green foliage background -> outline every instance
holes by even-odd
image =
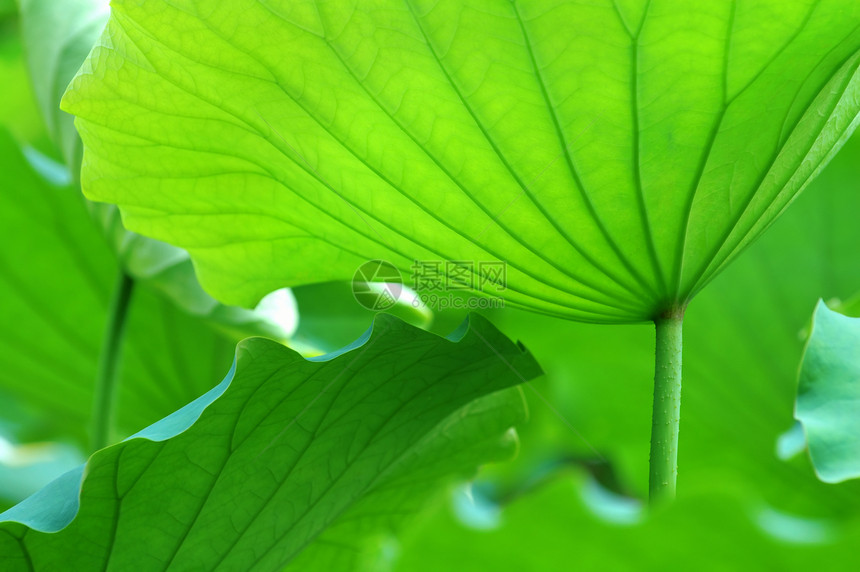
[[[798,367],[818,297],[834,303],[860,293],[860,251],[856,220],[860,207],[860,139],[855,137],[767,234],[754,244],[691,303],[687,325],[679,498],[676,503],[647,515],[638,499],[645,498],[654,334],[649,327],[585,325],[510,309],[486,314],[508,338],[523,342],[547,374],[524,388],[529,418],[518,423],[519,454],[514,461],[485,465],[467,492],[458,486],[439,496],[397,537],[374,538],[372,569],[420,570],[693,569],[842,569],[853,564],[860,539],[860,482],[825,484],[818,479],[805,451],[779,457],[777,442],[792,430]],[[0,463],[0,494],[7,508],[84,457],[92,387],[108,296],[117,266],[126,263],[114,240],[94,223],[71,178],[52,185],[22,154],[36,152],[60,165],[74,157],[73,144],[44,125],[28,73],[15,6],[0,3],[0,80],[5,88],[0,95],[0,208],[0,296],[0,427],[10,443],[24,444],[38,462],[24,467],[4,456]],[[264,321],[231,312],[195,312],[187,297],[169,295],[157,280],[141,280],[131,312],[115,437],[125,437],[162,418],[212,388],[227,373],[236,341],[247,335],[270,332]],[[352,306],[349,289],[335,285],[296,289],[301,325],[295,339],[329,350],[359,338],[373,316]],[[447,335],[464,316],[452,311],[435,317],[430,329]],[[324,310],[343,309],[335,320]]]

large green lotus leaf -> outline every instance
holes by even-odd
[[[234,367],[222,383],[200,398],[129,439],[95,453],[87,463],[0,516],[0,549],[7,570],[98,569],[279,569],[291,562],[296,569],[343,570],[361,568],[367,548],[425,500],[431,490],[453,477],[473,473],[477,464],[511,455],[515,442],[509,428],[525,414],[516,385],[541,373],[530,354],[500,334],[485,319],[475,316],[449,340],[413,327],[393,317],[382,314],[365,337],[338,352],[310,360],[277,343],[255,337],[240,343]]]
[[[387,259],[407,273],[414,260],[506,261],[508,302],[542,312],[599,322],[640,322],[687,300],[788,205],[853,130],[859,106],[856,73],[860,57],[860,5],[851,0],[692,3],[672,0],[610,2],[384,1],[361,3],[156,0],[114,2],[107,28],[65,96],[64,109],[78,116],[77,125],[86,145],[82,184],[89,198],[119,204],[128,228],[189,249],[206,289],[223,302],[249,305],[278,286],[350,278],[358,265],[369,259]]]
[[[50,186],[33,171],[10,136],[0,129],[0,316],[0,418],[14,407],[23,408],[22,421],[34,416],[38,420],[28,433],[11,430],[11,434],[23,440],[38,438],[70,438],[82,444],[91,414],[98,358],[103,339],[111,290],[118,270],[114,254],[90,216],[77,188]],[[181,311],[149,285],[139,282],[133,293],[124,348],[117,414],[117,434],[124,437],[159,419],[208,389],[229,364],[236,338],[218,332],[204,322]]]
[[[860,477],[860,319],[848,317],[833,311],[821,301],[815,311],[812,330],[805,352],[800,371],[796,410],[796,417],[803,425],[812,461],[820,478],[829,484]]]
[[[651,519],[639,508],[632,521],[595,510],[590,504],[593,478],[618,493],[643,498],[647,495],[648,431],[650,427],[649,383],[630,383],[619,393],[618,381],[646,380],[653,367],[653,329],[640,326],[603,326],[583,324],[520,312],[504,312],[492,317],[502,331],[525,342],[547,374],[532,384],[564,420],[527,388],[530,420],[517,428],[522,442],[520,457],[475,484],[475,498],[504,503],[496,530],[475,530],[440,512],[404,551],[402,571],[446,569],[448,553],[458,554],[460,570],[501,569],[552,570],[577,561],[584,567],[619,569],[842,569],[853,566],[860,529],[860,480],[831,485],[819,481],[806,454],[784,461],[777,456],[776,441],[792,425],[797,373],[811,313],[818,298],[845,300],[860,288],[857,215],[860,210],[860,136],[853,137],[785,216],[694,301],[693,310],[703,318],[686,323],[684,392],[678,501]],[[548,467],[568,467],[580,464],[593,475],[590,479],[561,477],[555,484],[541,485]],[[621,517],[630,517],[631,499],[626,498]],[[793,546],[777,540],[793,536]],[[449,547],[445,554],[438,549],[443,542]]]
[[[76,175],[80,170],[81,141],[74,127],[72,117],[59,109],[60,100],[66,86],[80,67],[105,25],[109,12],[103,0],[73,0],[59,4],[51,0],[22,0],[20,8],[22,35],[34,91],[46,126],[70,171]],[[189,254],[183,249],[129,232],[123,227],[115,206],[88,204],[89,208],[106,233],[124,269],[136,279],[146,281],[187,312],[220,324],[239,335],[251,333],[282,339],[289,337],[296,324],[280,324],[275,316],[269,316],[219,304],[200,288]],[[278,295],[287,301],[284,313],[295,314],[294,303],[286,291]]]

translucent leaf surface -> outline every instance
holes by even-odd
[[[690,3],[677,0],[598,2],[423,1],[359,3],[156,0],[148,2],[115,1],[109,25],[64,99],[85,141],[84,190],[92,199],[118,203],[130,229],[188,248],[197,263],[203,285],[220,300],[249,306],[274,287],[347,278],[367,259],[387,259],[406,272],[415,259],[507,262],[507,301],[543,312],[598,322],[645,322],[670,306],[682,305],[786,207],[853,129],[858,109],[857,79],[860,5],[851,0]]]
[[[798,369],[816,300],[847,300],[860,289],[857,214],[860,210],[860,136],[856,135],[773,228],[707,288],[689,308],[697,317],[686,324],[685,361],[678,500],[663,511],[648,511],[641,505],[633,520],[621,521],[595,506],[593,492],[595,478],[628,505],[647,495],[648,442],[645,438],[651,422],[649,375],[653,372],[653,330],[646,326],[600,326],[570,322],[522,312],[505,312],[489,316],[506,335],[524,341],[547,374],[532,384],[577,431],[571,431],[543,401],[526,388],[531,420],[518,428],[522,452],[515,462],[503,465],[474,485],[491,501],[500,501],[498,525],[491,530],[478,530],[443,508],[402,552],[401,572],[494,568],[539,571],[568,569],[572,561],[586,569],[641,570],[684,569],[728,569],[835,570],[853,566],[860,537],[860,479],[825,485],[816,475],[808,454],[799,454],[787,461],[777,457],[776,442],[793,424]],[[547,476],[548,467],[558,458],[566,462]]]
[[[68,169],[76,176],[80,168],[81,141],[73,125],[73,118],[59,109],[60,99],[67,85],[81,65],[104,27],[109,13],[107,2],[103,0],[72,0],[60,3],[49,0],[22,0],[20,8],[21,29],[31,79],[44,123],[55,144],[59,148]],[[124,270],[137,280],[144,280],[185,311],[222,325],[232,332],[260,334],[283,340],[290,336],[296,325],[294,306],[285,316],[265,315],[219,304],[199,286],[189,254],[180,248],[127,231],[123,226],[116,208],[111,205],[97,205],[90,203],[88,207],[103,229],[115,251]]]

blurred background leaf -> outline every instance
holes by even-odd
[[[109,0],[18,0],[20,7],[20,24],[31,82],[39,109],[50,137],[56,144],[65,163],[71,166],[80,164],[81,142],[73,123],[73,117],[60,110],[58,104],[69,81],[86,57],[106,22],[109,12]]]
[[[52,435],[66,436],[81,444],[90,417],[96,365],[104,330],[107,307],[117,265],[115,256],[92,220],[76,187],[56,187],[45,182],[31,169],[12,138],[0,130],[0,226],[5,232],[0,257],[0,313],[4,317],[0,331],[3,349],[0,355],[0,391],[21,401],[34,413],[33,427],[14,434],[16,438],[37,439]],[[210,388],[228,370],[236,340],[179,310],[151,287],[141,285],[136,289],[130,313],[119,398],[118,428],[124,436],[158,419]]]
[[[0,91],[0,123],[13,133],[18,141],[25,142],[42,150],[52,149],[52,144],[43,126],[30,84],[26,63],[24,59],[18,17],[13,1],[11,6],[5,3],[0,8],[0,83],[3,87]]]
[[[811,335],[805,351],[801,367],[795,415],[802,425],[808,442],[809,452],[817,474],[824,482],[833,483],[860,477],[860,319],[846,316],[829,309],[824,302],[820,302],[815,310]]]
[[[451,510],[442,510],[424,523],[420,533],[409,538],[396,569],[416,572],[446,570],[552,571],[563,570],[659,571],[674,570],[719,571],[732,570],[842,570],[854,559],[860,535],[855,529],[833,536],[830,526],[816,520],[798,519],[778,513],[766,507],[752,507],[733,496],[718,492],[679,498],[671,509],[631,523],[613,519],[610,504],[596,504],[591,491],[593,484],[582,472],[566,472],[503,510],[498,526],[490,530],[467,529]],[[774,534],[783,535],[794,542],[777,539]]]

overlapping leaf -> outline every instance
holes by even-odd
[[[518,390],[500,391],[540,374],[534,358],[477,316],[452,341],[421,331],[389,316],[380,316],[369,334],[344,351],[311,361],[274,342],[256,338],[240,343],[234,369],[221,384],[196,401],[126,441],[93,454],[86,467],[65,476],[1,516],[0,550],[7,570],[94,569],[279,569],[290,562],[298,569],[340,570],[360,568],[368,554],[365,543],[379,538],[425,501],[430,491],[454,476],[472,472],[476,464],[511,454],[513,444],[508,428],[524,414]]]

